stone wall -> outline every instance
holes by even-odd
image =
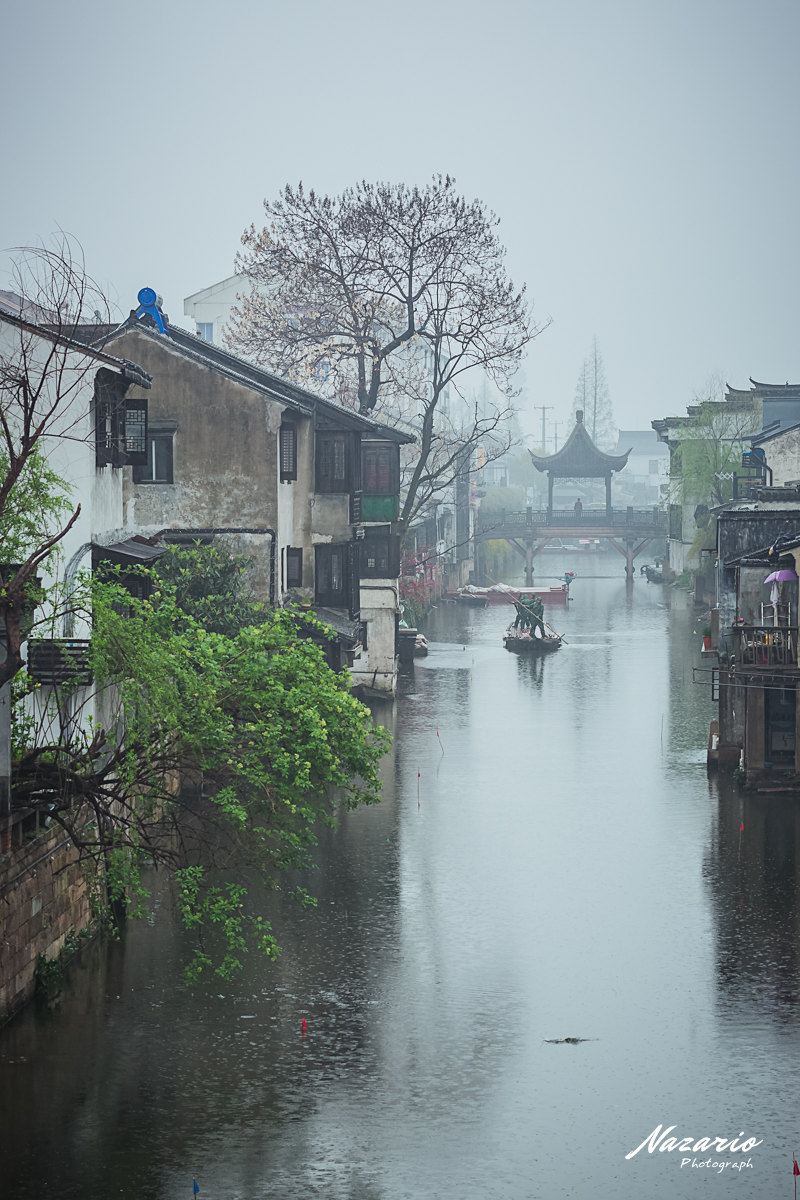
[[[0,857],[0,1024],[30,999],[34,992],[36,964],[39,954],[53,960],[61,952],[68,934],[81,931],[89,925],[91,917],[87,891],[75,849],[64,842],[63,831],[38,837],[24,846]]]

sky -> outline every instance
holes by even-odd
[[[492,0],[387,1],[239,0],[125,4],[96,0],[0,0],[0,72],[5,100],[0,132],[0,287],[5,279],[7,248],[36,243],[62,228],[82,244],[90,270],[125,316],[145,284],[162,294],[166,311],[183,325],[183,297],[230,275],[243,228],[262,217],[262,202],[289,180],[334,193],[360,178],[424,184],[435,172],[452,174],[465,195],[480,198],[499,215],[510,274],[528,287],[539,320],[553,322],[530,347],[524,371],[524,424],[540,426],[534,405],[553,405],[547,420],[567,421],[582,360],[598,337],[618,426],[648,429],[651,419],[679,413],[717,372],[735,386],[800,379],[799,307],[800,91],[800,4],[795,0]]]

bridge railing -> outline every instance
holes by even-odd
[[[634,529],[638,531],[652,530],[656,532],[667,531],[667,514],[659,508],[636,509],[632,508],[605,510],[584,509],[580,512],[575,512],[574,508],[567,509],[539,510],[530,508],[522,511],[501,510],[478,515],[477,532],[486,532],[490,530],[510,529],[522,531],[526,529],[551,527],[587,530],[594,528]]]

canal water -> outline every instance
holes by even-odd
[[[279,910],[275,917],[285,954],[276,965],[251,962],[240,982],[188,990],[179,982],[186,946],[167,895],[159,896],[151,921],[132,926],[122,943],[89,951],[56,1010],[27,1012],[0,1033],[0,1195],[6,1200],[190,1199],[195,1177],[203,1200],[434,1200],[529,1200],[791,1196],[791,1151],[800,1149],[797,865],[800,837],[796,806],[780,796],[746,798],[706,777],[705,736],[712,710],[709,675],[698,674],[701,625],[684,596],[639,580],[627,591],[619,558],[596,557],[574,582],[570,607],[546,613],[568,642],[547,661],[527,661],[501,649],[507,610],[441,607],[430,622],[431,654],[404,677],[397,705],[378,714],[396,733],[380,806],[348,815],[322,841],[312,885],[319,901],[316,911]],[[762,1140],[743,1171],[684,1165],[680,1152],[627,1155],[659,1125],[673,1125],[682,1138],[751,1136]],[[696,1162],[748,1161],[748,1155],[697,1153]]]

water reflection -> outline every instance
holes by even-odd
[[[704,866],[714,908],[717,937],[716,955],[720,1010],[725,1020],[761,1023],[766,1017],[783,1024],[796,1024],[800,1016],[798,982],[798,818],[796,802],[785,797],[741,794],[723,780],[718,791],[713,835]]]
[[[31,1200],[56,1189],[62,1200],[132,1194],[162,1200],[187,1193],[196,1175],[210,1200],[411,1198],[694,1197],[698,1190],[759,1198],[783,1187],[792,1135],[793,1055],[797,1053],[797,810],[782,797],[747,797],[706,778],[704,757],[710,689],[692,683],[692,667],[700,664],[693,614],[681,597],[638,580],[628,589],[614,557],[604,579],[577,578],[570,607],[547,615],[567,639],[559,653],[536,661],[502,649],[507,611],[442,608],[431,623],[431,655],[404,674],[396,709],[383,707],[377,718],[397,724],[394,750],[384,763],[384,801],[323,832],[313,880],[319,907],[309,913],[278,903],[274,920],[285,954],[274,967],[251,962],[241,982],[188,991],[178,981],[186,947],[165,891],[150,928],[132,927],[123,944],[92,950],[56,1013],[27,1013],[0,1037],[0,1120],[4,1195]],[[689,1176],[669,1154],[626,1162],[623,1156],[661,1121],[712,1135],[748,1130],[766,1139],[755,1170],[736,1179]],[[569,1035],[593,1039],[578,1047],[548,1045],[545,1039]],[[300,1016],[309,1017],[309,1037],[300,1037]]]

